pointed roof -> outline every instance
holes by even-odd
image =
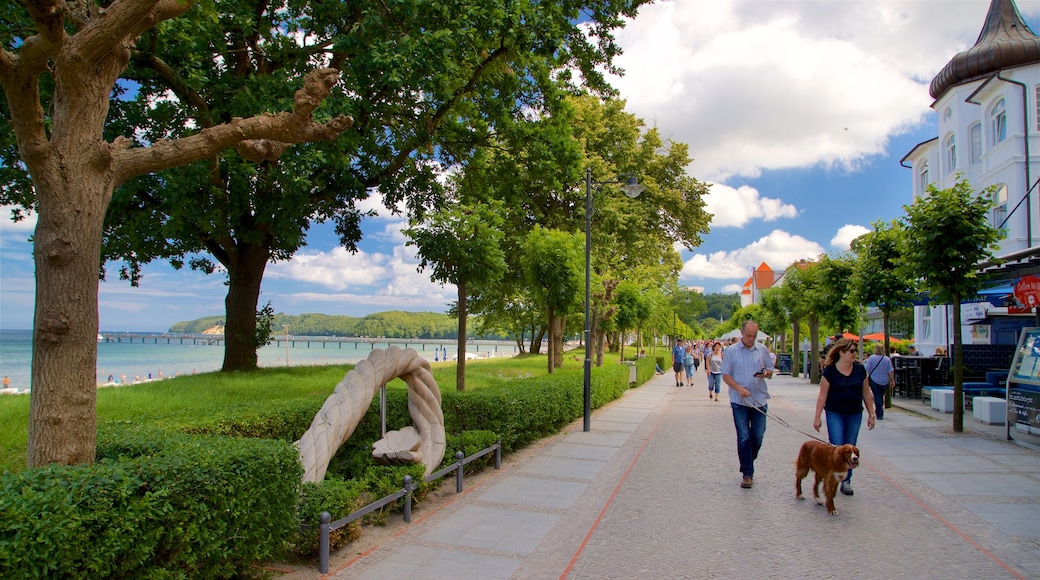
[[[769,267],[767,263],[763,262],[756,269],[756,271],[765,271],[772,272],[773,270]]]
[[[1005,68],[1026,64],[1040,62],[1040,39],[1028,26],[1022,18],[1013,0],[992,0],[984,25],[974,46],[957,54],[932,80],[929,91],[933,98],[938,98],[950,87],[981,78]]]

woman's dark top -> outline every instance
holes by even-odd
[[[854,362],[851,373],[847,376],[838,371],[835,364],[826,366],[823,371],[823,377],[827,379],[830,384],[824,409],[828,411],[843,414],[852,414],[861,413],[863,408],[863,384],[867,377],[865,368],[860,362]]]

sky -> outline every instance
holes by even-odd
[[[679,283],[708,292],[735,293],[762,262],[779,271],[796,260],[847,250],[852,239],[870,230],[872,222],[900,218],[911,201],[911,173],[898,162],[917,144],[936,136],[936,119],[928,92],[928,83],[955,54],[975,44],[990,0],[719,0],[696,2],[677,0],[648,5],[615,37],[624,51],[617,63],[626,73],[613,80],[629,110],[668,139],[688,144],[692,159],[688,174],[711,185],[705,208],[715,216],[701,246],[691,251],[679,246],[684,263]],[[291,260],[268,265],[259,306],[270,302],[276,313],[362,316],[388,310],[445,312],[457,296],[455,286],[432,283],[427,273],[418,273],[414,248],[405,246],[403,217],[390,214],[375,195],[364,203],[380,215],[364,221],[359,253],[351,254],[340,248],[330,226],[314,225],[305,246]],[[158,262],[147,266],[139,288],[119,280],[115,268],[99,287],[101,331],[164,331],[179,321],[224,314],[225,276],[176,270]],[[31,329],[34,298],[33,268],[30,238],[35,221],[12,224],[4,207],[0,221],[0,329]],[[1040,31],[1040,2],[1018,0],[1019,8],[1033,32]]]

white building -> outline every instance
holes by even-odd
[[[913,197],[924,196],[930,183],[944,190],[963,177],[977,190],[997,185],[991,223],[1007,232],[996,255],[1016,264],[1035,261],[1040,254],[1040,189],[1036,186],[1040,171],[1040,39],[1024,22],[1013,0],[993,0],[975,46],[954,56],[931,82],[932,107],[938,115],[938,136],[915,146],[900,162],[913,172]],[[963,344],[1014,344],[1020,327],[1034,325],[1034,319],[1026,313],[1016,318],[1006,308],[983,301],[962,306]],[[915,341],[921,353],[930,354],[937,347],[952,343],[950,306],[917,306],[914,313]],[[994,293],[1006,296],[1007,282]],[[1030,272],[1021,267],[1012,276]]]

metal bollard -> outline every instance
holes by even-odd
[[[403,479],[404,484],[404,488],[406,492],[403,510],[404,521],[407,523],[411,523],[412,500],[412,493],[413,489],[412,484],[412,477],[409,475],[405,475]]]
[[[464,467],[463,460],[465,456],[463,452],[458,451],[455,456],[457,460],[457,472],[456,476],[457,482],[457,493],[461,493],[463,491],[464,483],[464,474],[463,476]]]
[[[331,513],[322,511],[319,515],[319,571],[323,574],[327,573],[329,568],[330,534]]]
[[[499,439],[496,443],[497,446],[495,450],[495,469],[500,471],[501,467],[501,440]]]

